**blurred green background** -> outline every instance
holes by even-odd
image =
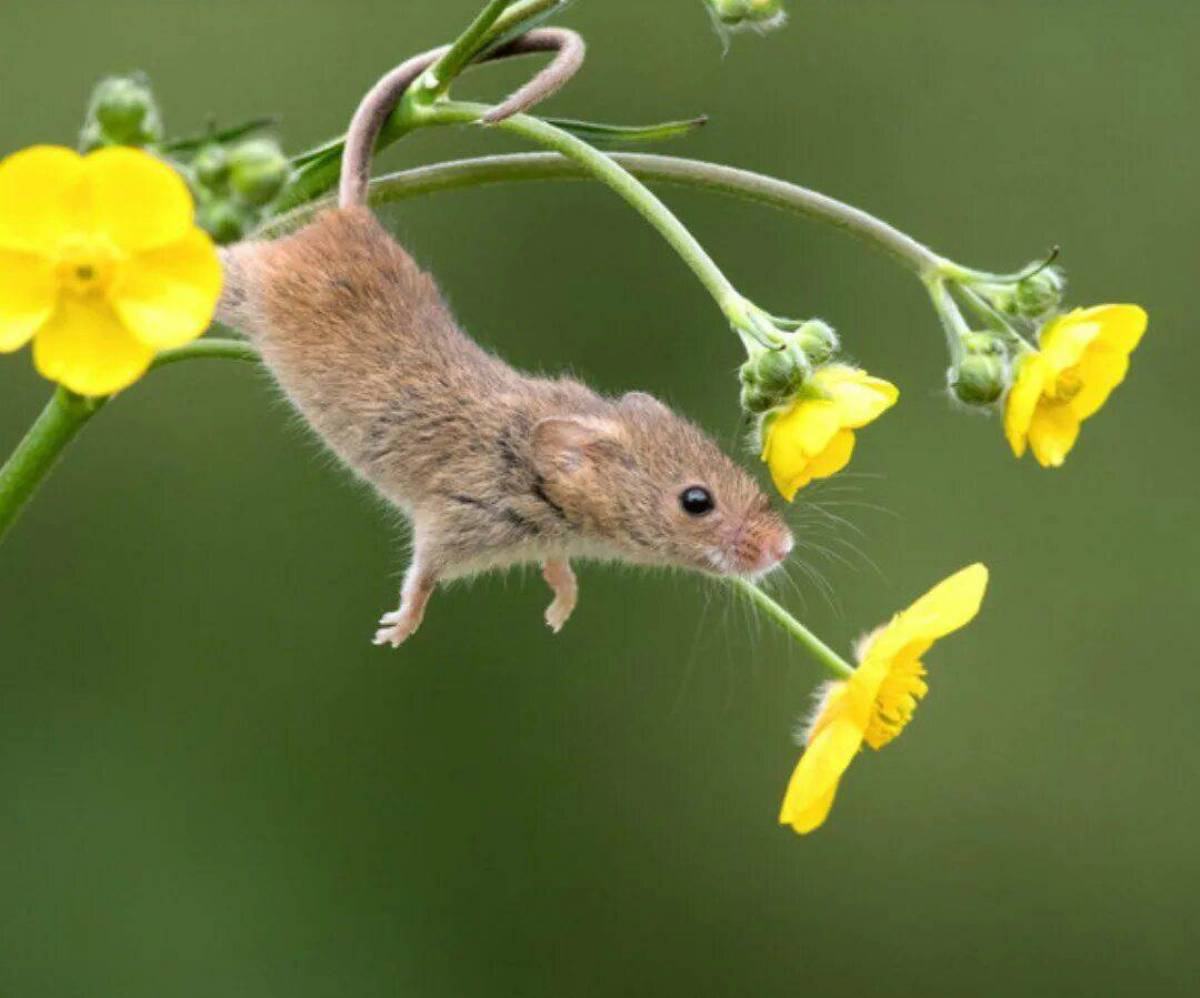
[[[863,435],[851,474],[796,505],[810,563],[836,594],[829,601],[798,569],[786,600],[840,647],[954,569],[980,558],[994,570],[982,618],[930,656],[933,691],[901,741],[853,766],[828,825],[804,840],[774,822],[797,751],[788,736],[819,675],[795,649],[710,582],[584,566],[580,611],[557,639],[539,619],[547,596],[535,575],[489,578],[438,596],[418,638],[395,654],[369,645],[376,616],[392,605],[404,555],[397,519],[326,458],[263,376],[244,366],[189,364],[155,373],[95,419],[0,551],[0,993],[16,996],[323,996],[1193,994],[1196,971],[1198,768],[1196,372],[1200,359],[1195,323],[1200,5],[1190,0],[794,0],[790,28],[768,38],[738,37],[725,59],[698,0],[581,0],[565,17],[592,45],[586,72],[548,107],[555,114],[638,122],[708,111],[710,128],[666,151],[731,162],[803,182],[867,207],[966,264],[1008,270],[1061,242],[1076,304],[1139,301],[1153,318],[1130,377],[1057,473],[1012,460],[996,420],[955,412],[941,389],[945,359],[935,318],[915,281],[885,258],[817,225],[674,189],[665,194],[742,289],[773,310],[833,321],[860,362],[902,386],[903,404]],[[437,274],[465,326],[521,366],[577,372],[604,389],[653,389],[736,448],[736,344],[700,287],[648,227],[601,187],[565,184],[462,191],[389,210],[398,234]],[[74,138],[92,82],[107,72],[142,67],[153,76],[171,131],[278,111],[290,150],[337,132],[366,86],[402,56],[450,38],[478,6],[467,0],[6,3],[0,6],[0,150]],[[0,360],[0,448],[7,453],[48,394],[25,353]],[[386,156],[389,166],[516,147],[500,135],[422,134]],[[522,78],[529,65],[476,74],[462,93],[496,96]],[[863,536],[804,515],[813,500],[851,521]]]

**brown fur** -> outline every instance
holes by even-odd
[[[584,555],[718,572],[756,573],[772,566],[790,550],[791,535],[754,482],[699,430],[650,396],[635,392],[617,399],[603,398],[575,380],[526,377],[485,351],[458,328],[432,279],[391,239],[365,207],[327,211],[303,230],[275,242],[242,244],[225,252],[226,288],[219,316],[254,339],[266,364],[300,412],[344,462],[412,519],[415,559],[406,581],[402,611],[386,616],[377,640],[399,643],[419,625],[424,603],[438,580],[517,563],[542,561],[559,598],[555,619],[560,627],[575,599],[567,558]],[[680,509],[679,494],[694,484],[711,490],[717,508],[701,518]]]

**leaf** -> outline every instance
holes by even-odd
[[[211,143],[224,144],[231,142],[254,132],[275,126],[278,122],[277,117],[268,116],[258,118],[218,131],[210,127],[205,133],[164,141],[157,146],[159,151],[173,154],[193,151]]]
[[[707,115],[690,119],[673,121],[644,126],[620,126],[569,119],[543,118],[546,123],[561,129],[598,148],[609,148],[663,141],[685,136],[707,124]]]

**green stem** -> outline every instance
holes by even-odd
[[[639,180],[702,189],[756,203],[832,225],[881,250],[924,279],[937,275],[948,261],[904,233],[861,210],[807,188],[749,171],[702,161],[657,154],[608,152],[607,157]],[[525,181],[590,179],[594,174],[580,164],[557,153],[520,153],[449,161],[390,174],[374,180],[370,186],[372,203],[391,203],[435,192],[493,184]],[[316,210],[316,205],[307,205],[268,224],[265,233],[292,227]]]
[[[108,397],[90,398],[77,395],[60,386],[9,458],[0,469],[0,541],[53,467],[61,454],[87,421],[107,403]],[[215,338],[202,338],[188,345],[160,353],[151,364],[152,369],[190,359],[228,359],[247,361],[259,361],[258,352],[245,341]]]
[[[251,344],[243,340],[209,337],[204,337],[182,347],[164,351],[158,354],[151,365],[152,369],[191,359],[226,359],[247,362],[258,362],[261,356]]]
[[[104,405],[105,399],[88,399],[59,387],[12,454],[0,469],[0,541],[56,462],[63,449],[78,433],[86,422]]]
[[[445,94],[453,81],[485,44],[495,23],[516,0],[491,0],[441,58],[423,74],[410,90],[409,97],[416,104],[428,104]]]
[[[844,680],[853,675],[854,669],[840,656],[830,648],[779,604],[748,579],[738,576],[729,576],[730,584],[744,593],[777,624],[799,642],[815,660],[837,679]]]

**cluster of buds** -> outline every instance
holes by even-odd
[[[1060,268],[1040,262],[1015,275],[999,276],[960,270],[948,279],[948,285],[988,328],[981,330],[969,329],[952,293],[934,301],[952,340],[952,354],[956,359],[947,374],[948,389],[959,402],[976,407],[990,407],[1004,398],[1012,385],[1015,366],[1020,357],[1034,349],[1040,329],[1060,313],[1066,286],[1065,274]]]
[[[830,326],[820,320],[810,320],[797,325],[793,330],[776,329],[781,342],[777,347],[764,347],[757,344],[748,344],[749,357],[739,370],[742,408],[749,414],[760,416],[784,405],[797,396],[816,368],[825,363],[833,356],[839,345],[837,335]]]
[[[88,105],[84,124],[80,136],[80,148],[84,153],[108,146],[122,146],[143,147],[161,142],[163,135],[162,118],[148,81],[144,74],[138,73],[127,76],[116,76],[104,79],[95,87]]]
[[[202,145],[186,168],[197,198],[197,222],[209,232],[218,243],[229,243],[242,238],[264,218],[266,211],[286,186],[291,174],[289,161],[276,141],[268,138],[254,138],[229,146],[215,141]]]

